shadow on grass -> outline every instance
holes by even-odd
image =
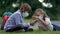
[[[5,32],[2,30],[0,30],[0,34],[60,34],[60,31],[45,31],[41,32],[37,30],[35,30],[32,32]]]

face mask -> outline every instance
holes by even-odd
[[[25,17],[29,16],[29,13],[25,12],[23,12],[23,17]]]
[[[43,16],[39,16],[39,19],[43,19]]]

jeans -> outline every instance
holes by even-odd
[[[18,25],[14,27],[10,27],[12,28],[5,31],[7,32],[11,32],[20,30],[24,29],[25,31],[30,27],[28,26],[24,27],[23,25]]]
[[[54,31],[59,30],[60,30],[60,26],[53,24],[51,25],[53,25],[53,29]]]

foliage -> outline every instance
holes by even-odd
[[[12,5],[12,3],[16,3],[16,2],[20,4],[21,6],[22,3],[26,3],[25,2],[30,4],[32,8],[32,11],[29,17],[27,18],[31,18],[32,14],[34,13],[35,9],[40,8],[44,9],[47,13],[49,16],[50,17],[52,18],[50,19],[58,19],[57,15],[59,15],[60,14],[60,10],[57,9],[60,9],[59,6],[60,8],[60,0],[47,0],[43,1],[47,3],[48,2],[49,2],[53,4],[53,8],[47,8],[43,7],[41,3],[37,0],[4,0],[0,0],[0,17],[3,13],[4,11],[5,13],[6,9],[7,9],[13,12],[20,8],[20,7],[13,8]],[[6,2],[4,3],[3,1],[4,1]],[[8,6],[9,8],[10,9],[7,8]]]

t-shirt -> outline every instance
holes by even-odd
[[[47,27],[46,25],[45,27],[38,19],[36,23],[38,23],[38,26],[44,28],[42,29],[47,31],[48,30],[52,31],[53,29],[53,25],[51,23],[50,18],[46,17],[45,19],[46,23],[48,23]]]

